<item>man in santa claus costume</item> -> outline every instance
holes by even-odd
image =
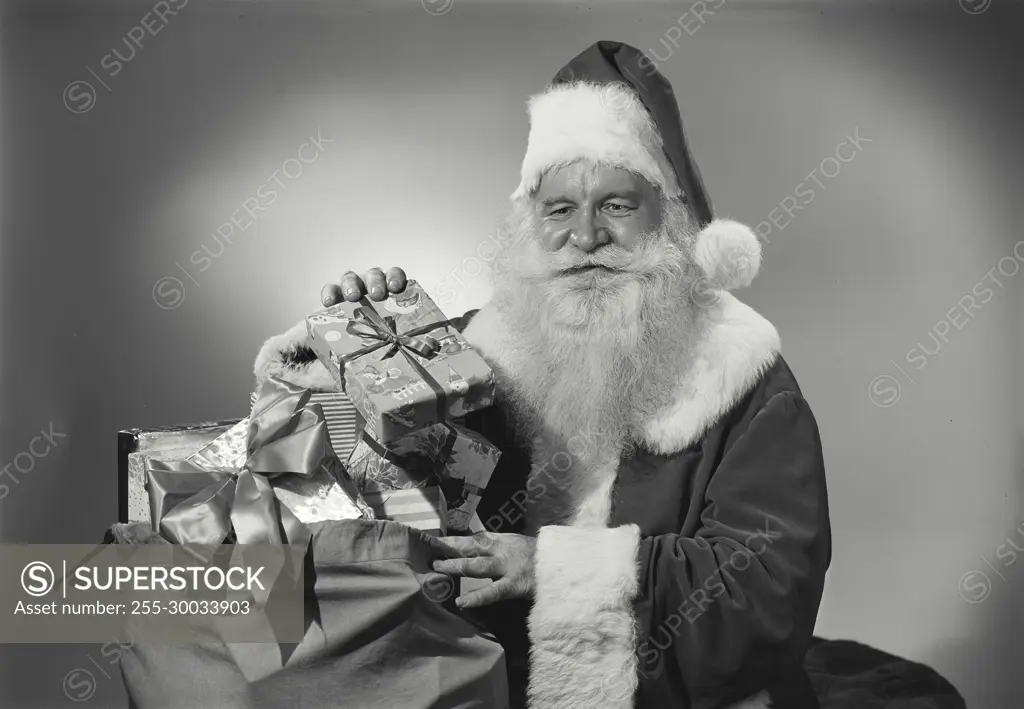
[[[521,687],[531,709],[818,707],[802,661],[815,624],[831,549],[824,465],[816,421],[780,351],[780,339],[772,324],[728,292],[751,282],[760,265],[761,247],[749,227],[715,218],[686,141],[672,88],[639,50],[616,42],[598,42],[568,63],[545,91],[529,100],[530,133],[519,184],[499,233],[502,249],[493,262],[493,300],[458,321],[465,335],[497,371],[500,403],[468,421],[502,449],[503,456],[479,512],[490,532],[439,542],[438,572],[495,581],[459,598],[459,606],[491,626],[506,649],[513,686]],[[265,344],[257,362],[258,377],[276,374],[312,386],[332,386],[326,372],[309,353],[302,324]],[[395,268],[348,274],[322,291],[324,305],[366,296],[377,301],[404,290],[405,273]]]

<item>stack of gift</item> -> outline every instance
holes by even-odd
[[[492,405],[494,397],[494,374],[477,352],[450,323],[415,280],[408,282],[406,290],[381,302],[342,302],[307,317],[309,344],[365,420],[365,427],[346,464],[349,474],[377,517],[402,522],[431,533],[468,532],[478,503],[501,453],[482,437],[451,423],[468,413]]]

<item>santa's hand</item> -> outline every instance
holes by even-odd
[[[513,598],[531,598],[534,588],[534,554],[536,540],[531,537],[515,534],[482,532],[469,536],[443,537],[429,540],[436,553],[447,558],[433,562],[434,571],[456,577],[494,579],[493,583],[459,597],[455,603],[461,608],[474,608]]]
[[[368,297],[374,301],[383,301],[391,294],[401,293],[406,288],[407,278],[403,269],[394,266],[388,270],[386,275],[380,268],[374,267],[361,277],[353,271],[346,272],[337,284],[328,284],[322,288],[321,299],[324,306],[333,305],[344,300],[354,302],[363,297]]]

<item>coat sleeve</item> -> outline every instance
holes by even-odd
[[[551,640],[575,632],[577,653],[586,639],[582,629],[588,628],[598,641],[592,663],[601,668],[588,682],[601,706],[631,707],[635,689],[654,707],[673,697],[672,705],[706,709],[728,706],[757,693],[800,668],[813,631],[831,552],[823,458],[817,426],[807,403],[795,392],[784,392],[769,399],[722,456],[705,489],[700,528],[691,537],[676,533],[642,538],[635,524],[608,529],[543,528],[538,543],[537,578],[561,578],[563,582],[538,588],[531,625],[534,653],[565,652]],[[566,606],[579,609],[578,628],[566,614]],[[538,687],[558,686],[539,677]],[[579,578],[571,569],[589,569]]]

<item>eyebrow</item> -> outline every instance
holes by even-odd
[[[638,191],[632,190],[612,190],[601,198],[602,201],[618,198],[634,201],[639,201],[640,197]],[[555,196],[546,198],[541,201],[541,206],[548,207],[563,203],[570,203],[575,204],[577,200],[564,196]]]
[[[640,201],[640,191],[625,189],[623,190],[614,190],[605,195],[603,199],[605,200],[617,198],[621,199],[625,199],[633,201]]]

